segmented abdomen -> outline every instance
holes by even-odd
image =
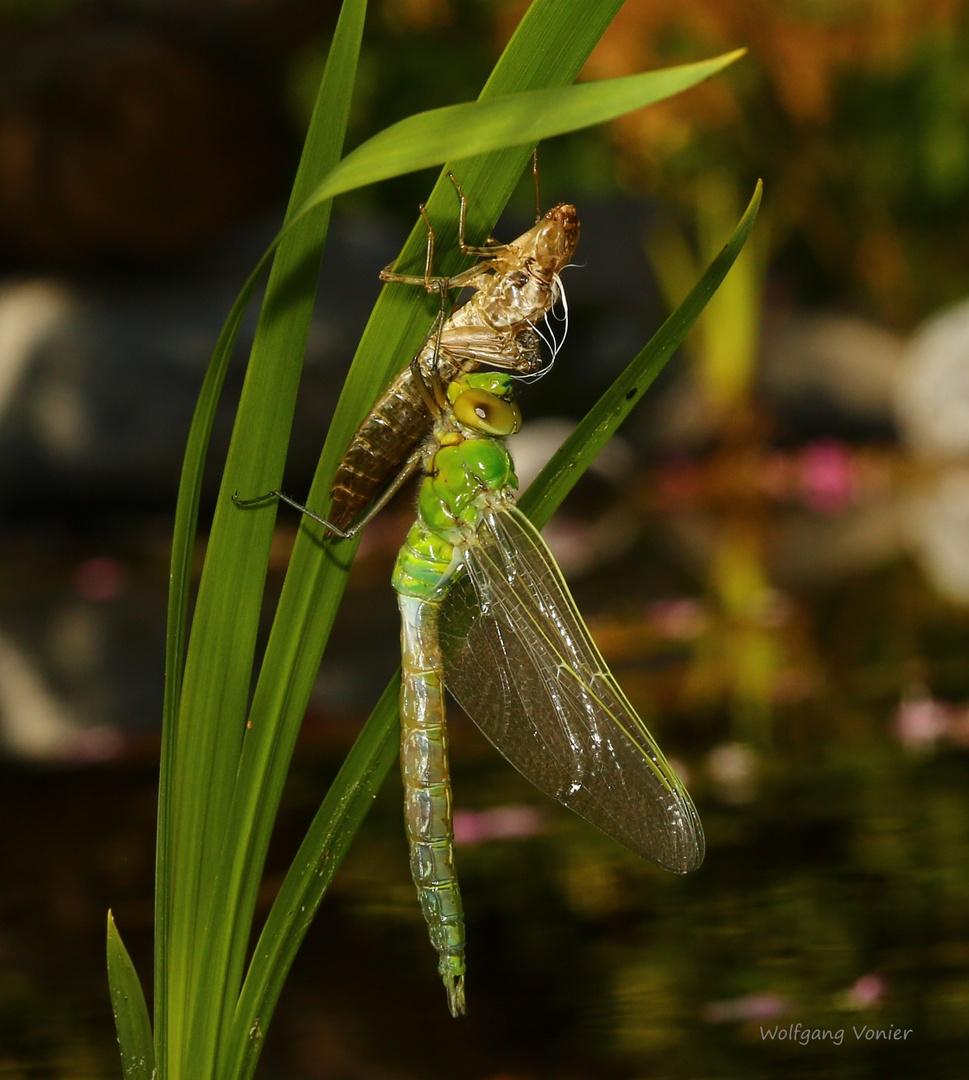
[[[351,526],[364,506],[373,500],[390,482],[417,444],[427,435],[430,421],[426,404],[418,389],[412,370],[408,366],[378,400],[354,436],[337,470],[331,489],[332,502],[328,519],[338,529],[345,530]]]
[[[451,1014],[457,1016],[464,1013],[465,937],[462,902],[454,866],[453,834],[444,696],[443,662],[438,641],[437,625],[440,602],[398,592],[398,600],[401,614],[402,680],[400,703],[401,737],[401,765],[405,797],[405,826],[410,852],[410,866],[431,941],[439,956],[438,970],[446,986]]]

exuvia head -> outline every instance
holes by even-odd
[[[545,316],[549,308],[561,300],[563,294],[560,273],[570,263],[578,237],[578,220],[571,205],[562,204],[553,209],[527,233],[502,248],[485,264],[491,273],[490,279],[477,284],[482,298],[478,300],[483,316],[490,326],[498,330],[520,327],[527,323],[533,325]]]
[[[514,399],[514,388],[511,376],[506,372],[478,372],[453,381],[447,388],[447,395],[452,407],[454,417],[461,426],[479,434],[497,437],[505,437],[517,432],[521,426],[521,413]]]
[[[506,246],[504,253],[500,249],[491,264],[505,274],[517,266],[526,268],[529,274],[547,281],[552,280],[570,263],[579,239],[579,221],[575,207],[570,204],[559,204],[551,209],[528,231]]]
[[[573,204],[559,204],[548,211],[542,220],[536,224],[534,241],[535,259],[545,272],[556,276],[569,264],[577,246],[580,231],[578,216]]]

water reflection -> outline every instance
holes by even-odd
[[[890,740],[885,724],[857,717],[840,737],[804,744],[818,726],[785,714],[786,727],[769,754],[758,759],[748,748],[718,748],[695,768],[691,786],[698,792],[710,842],[708,862],[700,874],[680,880],[653,870],[550,807],[547,837],[482,844],[459,853],[471,925],[472,1024],[488,1023],[499,1043],[512,1027],[527,1028],[526,1046],[543,1048],[545,1065],[535,1071],[509,1070],[509,1075],[570,1076],[629,1075],[775,1075],[777,1069],[833,1076],[851,1076],[863,1064],[882,1076],[951,1068],[965,1031],[967,810],[965,761],[952,755],[917,765]],[[433,1010],[433,971],[420,971],[420,928],[410,909],[404,862],[371,833],[337,884],[340,897],[351,897],[354,922],[392,918],[413,950],[416,977]],[[465,753],[456,781],[458,800],[508,793],[517,783],[494,765],[470,767]],[[847,1032],[842,1044],[770,1040],[761,1030],[798,1024],[810,1030]],[[902,1047],[855,1037],[853,1029],[890,1030],[893,1025],[914,1032]],[[749,778],[752,759],[765,774],[755,794],[736,799],[735,778]],[[551,1041],[541,1026],[550,1012],[565,1029]]]

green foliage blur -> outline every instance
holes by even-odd
[[[610,133],[579,133],[543,149],[542,170],[550,190],[565,182],[576,199],[623,190],[692,212],[698,185],[712,170],[733,175],[741,192],[763,177],[772,216],[772,255],[790,265],[806,302],[839,299],[901,330],[969,290],[969,224],[963,211],[969,197],[969,92],[963,75],[969,66],[969,13],[959,0],[906,0],[890,5],[870,0],[629,0],[586,66],[586,77],[603,78],[692,59],[743,45],[751,50],[743,65],[687,96],[615,122]],[[351,142],[372,133],[379,118],[394,119],[439,100],[466,100],[487,70],[520,3],[469,0],[382,0],[365,51]],[[289,78],[290,113],[298,122],[307,115],[310,91],[325,48],[318,42],[294,55]],[[420,181],[407,178],[379,193],[389,204],[411,205],[420,198]]]

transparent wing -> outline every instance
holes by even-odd
[[[616,682],[586,628],[551,553],[534,527],[510,504],[484,516],[467,551],[467,572],[451,587],[440,614],[447,687],[492,743],[529,781],[625,845],[670,870],[685,873],[701,865],[705,838],[690,796]]]

